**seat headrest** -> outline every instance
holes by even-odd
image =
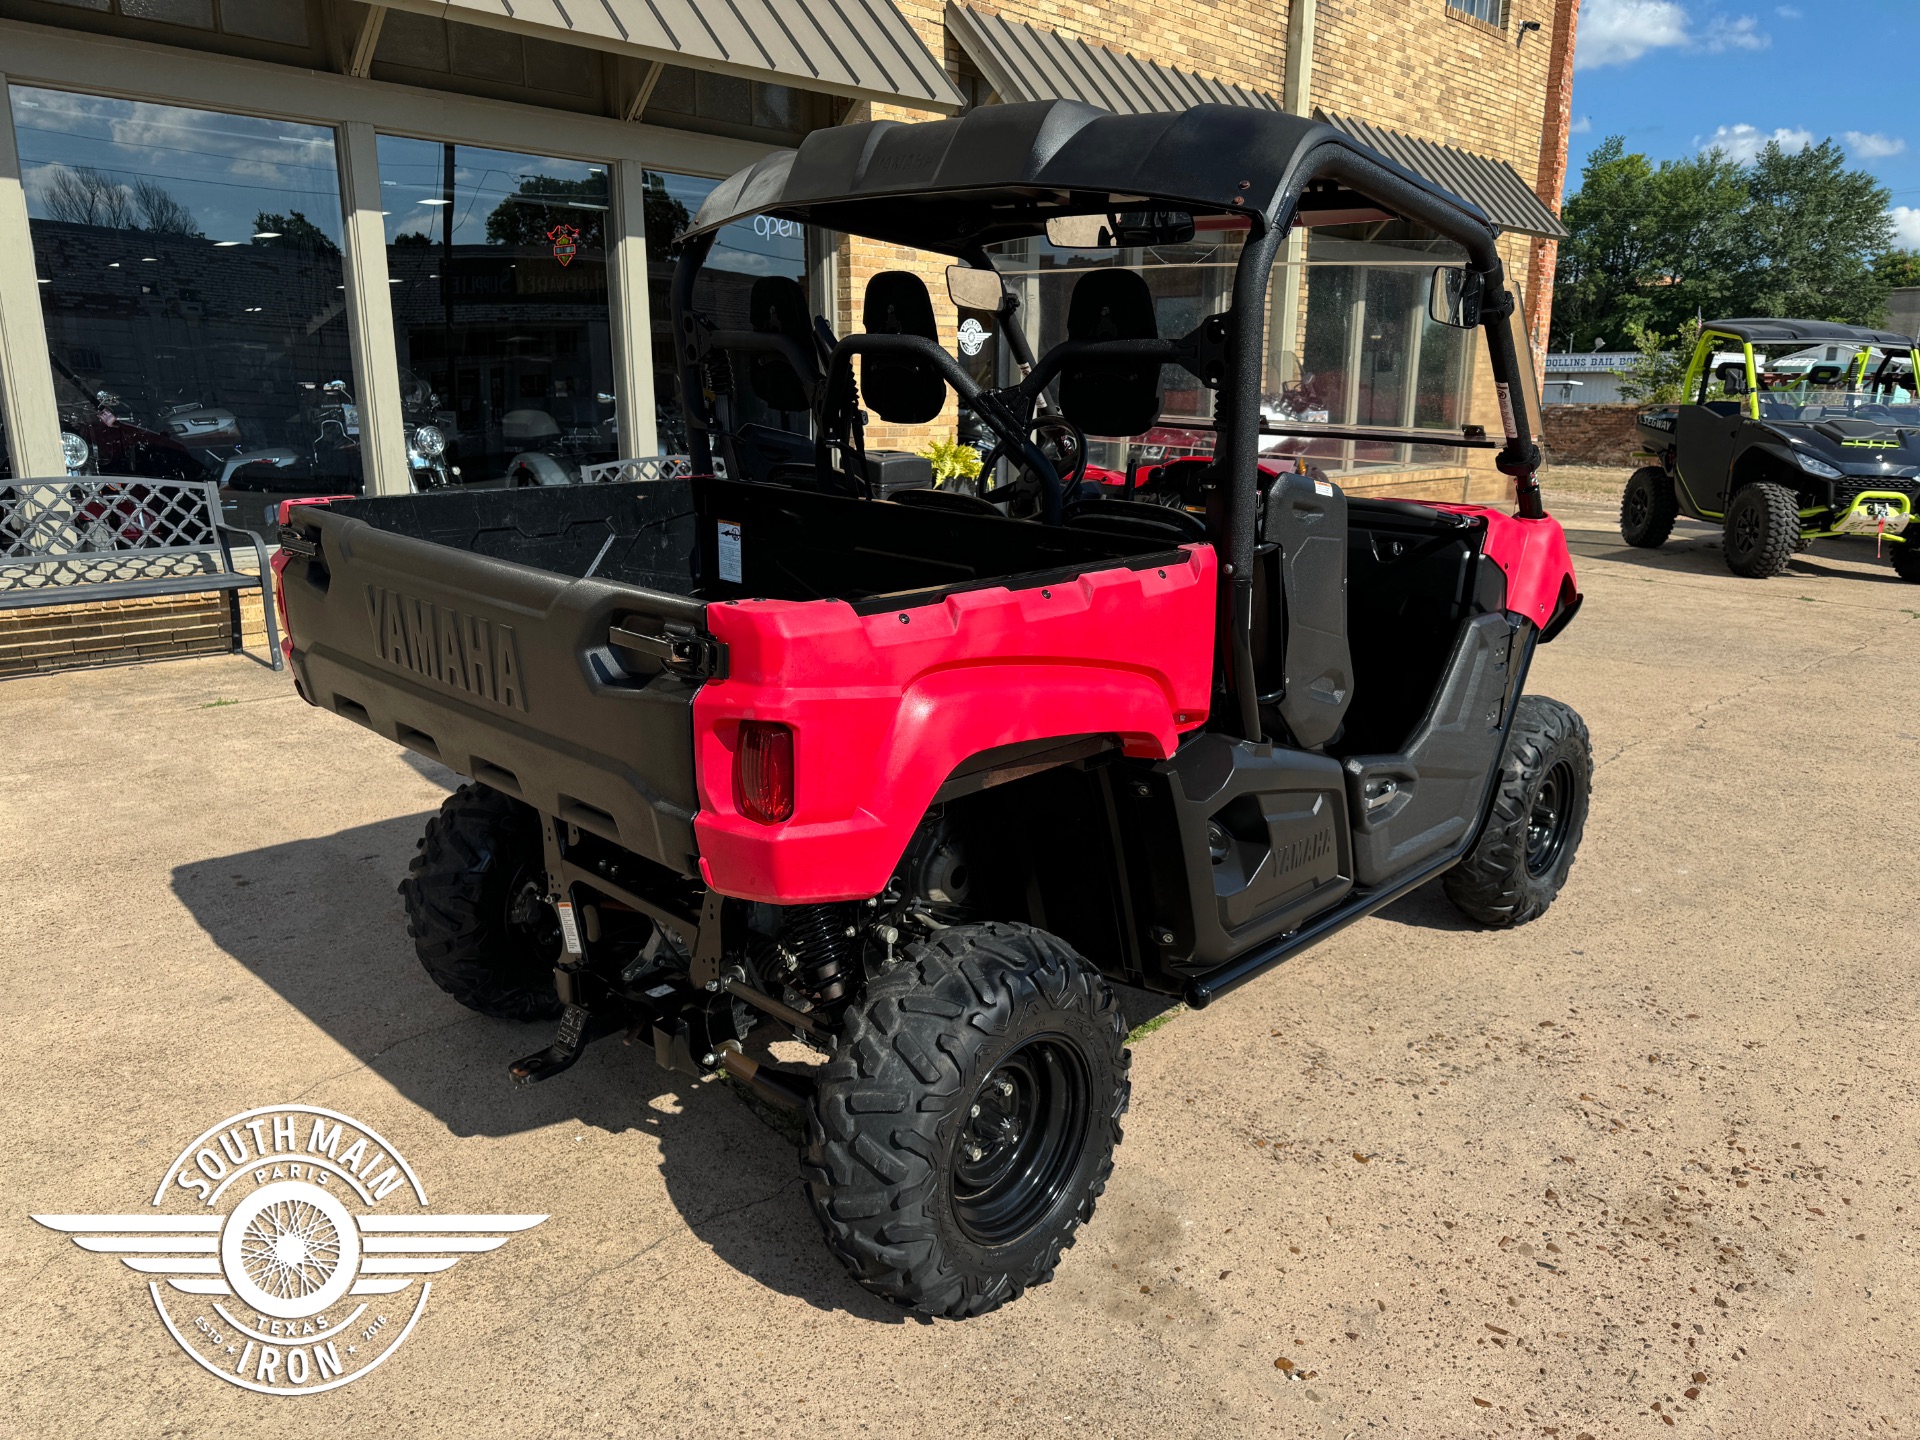
[[[1062,412],[1088,435],[1131,436],[1149,429],[1158,420],[1160,405],[1160,362],[1138,358],[1092,355],[1067,363],[1060,372],[1059,402]],[[1157,339],[1159,334],[1152,295],[1145,279],[1137,271],[1103,267],[1086,272],[1075,284],[1068,311],[1067,338],[1071,341]]]
[[[749,297],[750,328],[759,333],[786,335],[810,355],[813,349],[807,301],[798,281],[789,276],[764,276],[754,280]],[[748,367],[749,383],[755,395],[771,409],[784,412],[807,411],[809,404],[803,381],[784,356],[767,352],[752,352]]]
[[[866,404],[889,423],[918,424],[934,420],[945,405],[947,386],[943,377],[930,361],[918,356],[863,354],[860,391]],[[886,271],[873,276],[866,287],[863,323],[867,334],[917,336],[939,343],[931,297],[922,278],[906,271]]]

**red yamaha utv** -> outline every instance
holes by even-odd
[[[625,1030],[688,1075],[722,1072],[805,1117],[805,1185],[831,1246],[863,1285],[905,1308],[957,1318],[986,1312],[1047,1279],[1104,1188],[1130,1096],[1125,1031],[1110,981],[1205,1004],[1435,878],[1465,914],[1496,928],[1537,917],[1561,889],[1583,830],[1592,767],[1585,727],[1565,705],[1523,694],[1530,660],[1580,605],[1561,528],[1543,513],[1525,407],[1509,403],[1503,443],[1463,429],[1516,482],[1518,510],[1347,498],[1330,480],[1258,466],[1268,281],[1288,227],[1328,217],[1400,217],[1456,243],[1468,258],[1435,277],[1435,318],[1479,329],[1500,390],[1522,385],[1494,239],[1480,213],[1321,123],[1233,107],[1128,117],[1066,102],[986,107],[957,120],[825,129],[718,186],[681,240],[672,317],[693,474],[650,482],[288,504],[282,511],[282,594],[301,695],[472,777],[430,824],[403,890],[420,960],[446,992],[490,1016],[559,1020],[553,1043],[512,1067],[521,1082],[559,1074],[595,1036]],[[863,331],[836,338],[792,281],[760,280],[748,328],[722,328],[700,309],[702,265],[721,227],[758,214],[950,255],[954,292],[1013,311],[985,247],[1050,231],[1055,243],[1130,248],[1230,216],[1242,238],[1229,307],[1182,336],[1161,336],[1139,271],[1105,265],[1077,282],[1065,340],[1038,354],[1008,325],[1022,379],[984,387],[938,343],[932,296],[914,273],[883,272],[866,287]],[[1170,367],[1214,392],[1215,455],[1184,470],[1182,505],[1115,498],[1047,457],[1153,427]],[[929,422],[951,390],[996,439],[979,495],[882,489],[862,421]],[[745,1048],[766,1037],[810,1045],[820,1063],[779,1062]],[[807,434],[741,418],[801,412]]]

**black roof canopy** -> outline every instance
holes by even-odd
[[[1915,338],[1898,333],[1824,321],[1748,317],[1707,322],[1706,331],[1734,335],[1749,344],[1772,343],[1800,343],[1809,345],[1829,342],[1903,349],[1913,348]]]
[[[1120,199],[1188,208],[1200,215],[1261,215],[1269,224],[1311,154],[1316,172],[1329,157],[1317,153],[1328,147],[1385,171],[1392,180],[1419,193],[1420,209],[1445,216],[1448,231],[1493,239],[1485,213],[1330,125],[1279,112],[1212,103],[1177,112],[1118,115],[1072,100],[981,106],[959,119],[917,123],[883,121],[813,131],[796,150],[772,154],[720,184],[704,201],[685,237],[692,238],[761,213],[957,255],[977,246],[1039,234],[1050,216],[1095,212]]]

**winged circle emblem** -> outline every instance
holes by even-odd
[[[561,222],[547,232],[547,237],[552,243],[552,254],[563,268],[569,265],[577,253],[581,232],[578,226]]]
[[[210,1128],[180,1151],[145,1209],[125,1214],[35,1214],[31,1218],[88,1252],[112,1258],[144,1278],[159,1319],[180,1347],[210,1374],[245,1389],[276,1395],[313,1394],[338,1388],[375,1370],[415,1330],[436,1281],[468,1257],[492,1252],[549,1217],[538,1214],[447,1214],[431,1211],[420,1179],[395,1148],[370,1128],[334,1111],[302,1104],[249,1110]]]

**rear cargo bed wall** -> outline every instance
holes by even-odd
[[[333,502],[333,511],[368,523],[381,530],[577,578],[587,575],[688,597],[695,592],[695,507],[691,481],[659,480],[625,484],[560,486],[518,490],[441,492],[429,495],[354,499]]]
[[[1021,576],[1040,576],[1170,551],[1173,544],[942,510],[931,510],[781,487],[698,478],[335,501],[334,510],[386,531],[571,577],[587,576],[700,600],[763,598],[801,601],[836,597],[858,603],[880,595],[924,603],[946,590]]]

